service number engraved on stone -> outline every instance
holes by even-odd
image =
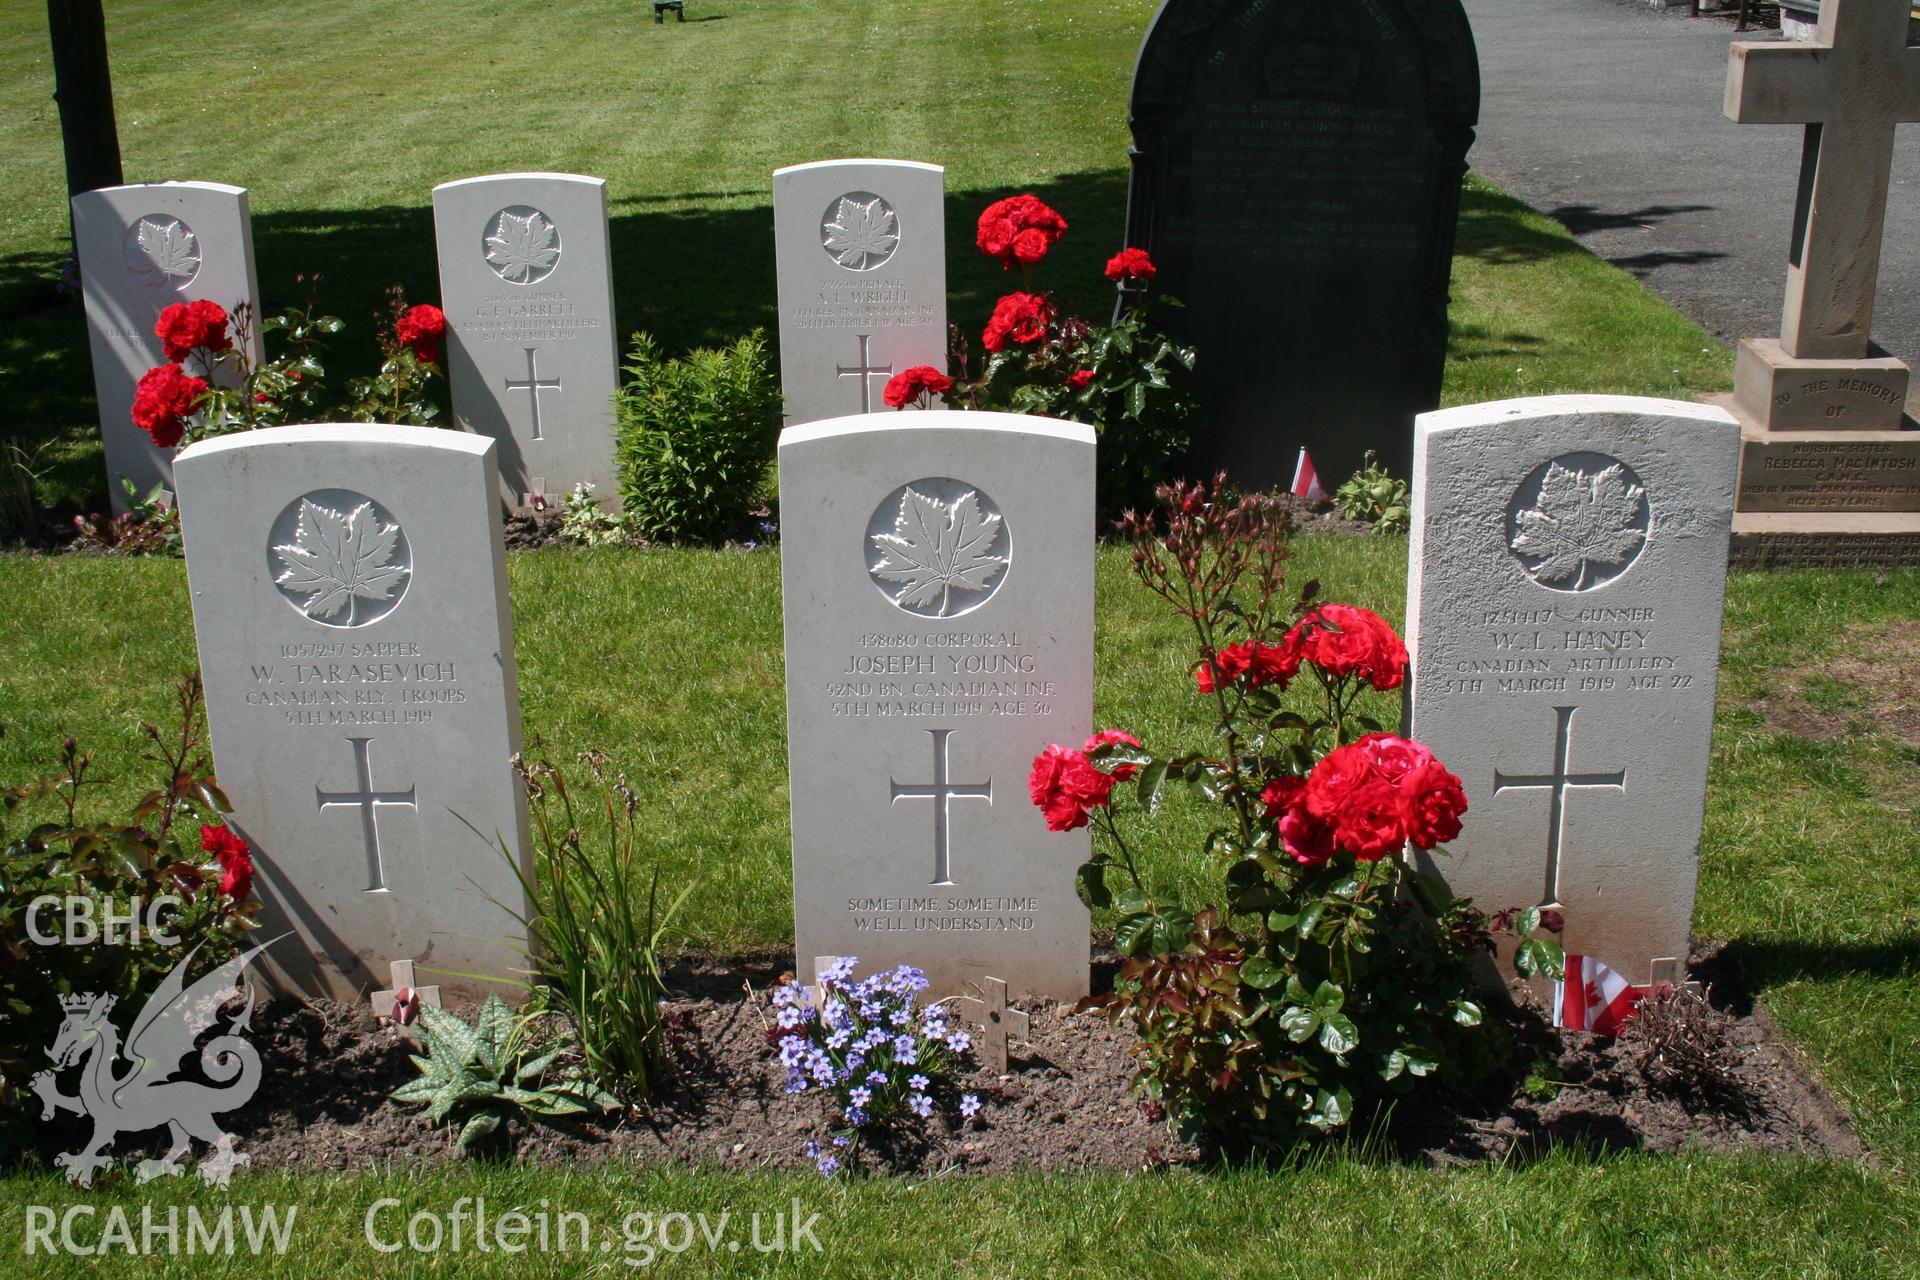
[[[1628,571],[1641,555],[1649,540],[1651,513],[1644,486],[1631,468],[1609,456],[1589,451],[1565,454],[1537,467],[1518,487],[1508,505],[1507,546],[1534,581],[1551,590],[1576,593],[1600,588]]]
[[[487,222],[482,248],[485,260],[495,273],[512,285],[531,285],[547,278],[556,268],[561,255],[561,240],[557,225],[543,212],[530,206],[516,205],[502,209]]]
[[[822,218],[821,229],[823,249],[839,266],[856,271],[872,271],[891,259],[899,244],[898,216],[892,206],[882,197],[867,191],[855,191],[843,195],[830,203]]]
[[[301,616],[330,628],[363,627],[388,615],[403,599],[412,577],[411,549],[403,528],[374,500],[349,490],[333,489],[312,492],[287,505],[273,525],[268,546],[269,569],[280,593]]]
[[[930,618],[957,617],[978,608],[997,591],[1010,564],[1010,533],[995,502],[977,487],[951,478],[922,478],[897,489],[877,506],[868,524],[867,541],[868,570],[877,588],[897,607],[912,615]]]
[[[139,218],[129,225],[124,238],[124,259],[129,270],[142,285],[158,290],[177,291],[186,287],[197,275],[201,265],[201,252],[197,236],[183,220],[169,215],[148,215]]]

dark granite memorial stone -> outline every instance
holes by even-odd
[[[1164,0],[1143,42],[1132,86],[1128,243],[1147,249],[1160,270],[1151,287],[1187,304],[1171,322],[1199,351],[1192,470],[1223,468],[1244,485],[1285,485],[1303,444],[1329,488],[1355,471],[1370,448],[1402,478],[1410,472],[1413,416],[1438,405],[1447,336],[1447,292],[1465,159],[1477,118],[1479,89],[1476,50],[1460,0]]]

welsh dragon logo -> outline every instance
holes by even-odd
[[[72,1184],[90,1187],[95,1171],[112,1162],[109,1153],[119,1135],[166,1126],[172,1143],[164,1157],[142,1161],[135,1171],[139,1181],[180,1174],[194,1138],[214,1149],[199,1160],[196,1169],[203,1182],[226,1186],[234,1169],[249,1162],[213,1118],[247,1103],[259,1085],[261,1069],[257,1051],[237,1033],[246,1031],[254,1003],[253,987],[247,986],[246,1003],[228,1026],[199,1049],[200,1070],[216,1085],[172,1079],[203,1033],[213,1028],[247,965],[270,943],[241,954],[186,988],[183,977],[198,947],[179,962],[133,1020],[124,1047],[110,1016],[116,997],[90,993],[62,997],[65,1018],[48,1053],[56,1066],[33,1075],[29,1085],[43,1102],[43,1120],[67,1110],[93,1120],[93,1135],[81,1149],[55,1157]],[[60,1095],[55,1073],[81,1064],[78,1096]]]

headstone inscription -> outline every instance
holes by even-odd
[[[442,184],[432,192],[442,299],[448,325],[447,356],[455,422],[459,427],[498,440],[502,491],[507,505],[517,505],[539,476],[561,494],[585,480],[603,503],[613,503],[619,492],[614,456],[614,397],[618,384],[605,180],[551,172],[481,176]]]
[[[1704,806],[1738,442],[1738,426],[1723,410],[1697,404],[1622,396],[1553,396],[1464,406],[1422,415],[1416,427],[1407,637],[1414,658],[1408,729],[1464,780],[1469,802],[1460,837],[1424,864],[1484,910],[1543,905],[1563,911],[1567,951],[1595,957],[1638,986],[1685,966]]]
[[[781,373],[787,425],[884,410],[882,392],[889,377],[915,366],[947,369],[944,170],[938,166],[897,160],[836,160],[785,167],[773,173]]]
[[[1790,566],[1824,562],[1920,563],[1920,431],[1902,429],[1910,378],[1906,364],[1870,345],[1871,322],[1897,123],[1920,121],[1920,48],[1908,47],[1909,0],[1824,0],[1812,42],[1735,42],[1731,47],[1723,111],[1741,123],[1800,123],[1805,129],[1781,336],[1740,341],[1732,396],[1719,398],[1743,423],[1743,453],[1733,538],[1736,560]]]
[[[447,430],[339,423],[279,428],[219,437],[184,449],[176,464],[188,572],[216,771],[235,808],[232,821],[254,847],[269,934],[298,934],[271,951],[282,989],[346,1000],[380,986],[397,956],[435,973],[449,1001],[479,995],[487,987],[460,973],[509,977],[515,953],[499,943],[524,934],[525,897],[514,868],[530,874],[527,810],[512,758],[520,747],[520,724],[493,442]]]
[[[1363,0],[1331,5],[1305,0],[1164,0],[1141,46],[1131,93],[1132,164],[1126,242],[1148,250],[1159,271],[1150,288],[1187,304],[1171,321],[1201,353],[1193,463],[1251,486],[1283,487],[1304,444],[1330,488],[1357,469],[1369,449],[1402,476],[1410,465],[1412,416],[1437,405],[1448,333],[1447,301],[1461,180],[1478,113],[1478,65],[1472,34],[1458,0]]]
[[[1014,995],[1069,1000],[1088,990],[1088,915],[1074,891],[1074,870],[1088,855],[1087,833],[1050,833],[1027,799],[1031,761],[1051,743],[1080,744],[1090,733],[1092,681],[1094,433],[1084,425],[1010,415],[943,411],[908,419],[855,415],[785,429],[779,444],[791,801],[797,956],[856,955],[872,970],[910,962],[928,973],[934,998],[959,995],[991,976],[1005,979]]]
[[[233,314],[242,302],[251,304],[250,348],[253,359],[260,359],[259,309],[247,189],[207,182],[167,182],[112,187],[78,193],[71,204],[110,494],[116,512],[128,508],[121,477],[126,477],[143,497],[156,486],[172,488],[172,448],[160,448],[130,420],[135,388],[140,376],[166,358],[153,328],[162,310],[170,304],[208,299]]]

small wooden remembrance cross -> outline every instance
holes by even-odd
[[[981,984],[985,999],[963,998],[967,1003],[980,1006],[984,1031],[982,1041],[985,1063],[998,1075],[1007,1075],[1009,1064],[1009,1035],[1025,1039],[1030,1033],[1030,1014],[1008,1005],[1008,984],[1002,979],[988,976]]]
[[[1897,123],[1920,121],[1920,48],[1907,47],[1910,0],[1822,0],[1814,42],[1735,42],[1731,47],[1723,114],[1739,123],[1798,123],[1806,125],[1780,342],[1788,356],[1809,359],[1852,359],[1866,356]]]
[[[392,1019],[407,1028],[416,1018],[421,1005],[443,1006],[438,985],[423,987],[415,986],[414,962],[410,960],[390,961],[390,975],[391,989],[371,993],[370,1000],[375,1016]]]

